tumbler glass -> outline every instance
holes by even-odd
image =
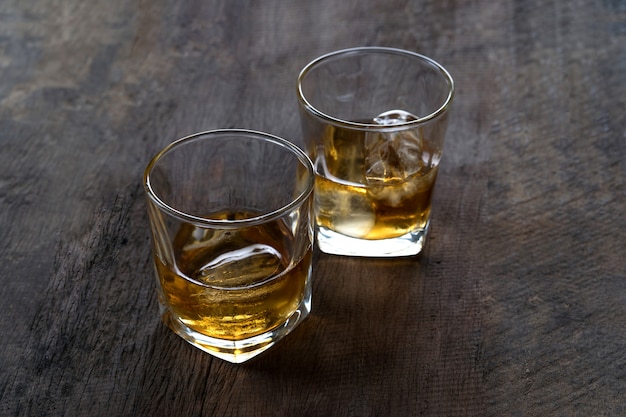
[[[383,257],[416,255],[422,250],[430,219],[432,197],[441,157],[449,110],[453,99],[454,85],[452,77],[441,65],[429,58],[413,52],[390,48],[362,47],[333,52],[315,59],[302,70],[296,82],[305,148],[315,167],[314,213],[318,246],[325,253],[358,256]]]
[[[145,170],[144,180],[151,231],[159,301],[162,319],[174,332],[193,345],[219,358],[236,363],[243,362],[265,351],[286,335],[309,314],[311,307],[311,269],[313,238],[310,214],[314,176],[312,164],[304,152],[286,140],[264,133],[245,130],[230,129],[197,133],[172,143],[154,157]]]

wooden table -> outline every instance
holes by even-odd
[[[152,1],[6,0],[0,3],[0,330],[0,416],[625,416],[626,408],[626,3],[621,0],[545,2],[541,0],[412,1],[390,0],[342,1]],[[252,363],[234,366],[206,355],[174,335],[159,321],[141,176],[148,159],[172,140],[204,129],[239,127],[266,131],[301,143],[294,82],[301,67],[324,52],[360,45],[390,46],[418,51],[435,59],[451,70],[458,88],[435,197],[431,233],[424,253],[417,258],[386,260],[344,258],[315,253],[312,315],[276,347]]]

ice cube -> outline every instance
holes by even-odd
[[[365,237],[375,225],[376,219],[373,207],[367,195],[367,190],[362,184],[345,182],[329,174],[326,170],[324,159],[318,159],[315,166],[322,175],[316,179],[316,186],[314,195],[317,221],[321,224],[342,234],[353,237]]]
[[[432,157],[425,144],[421,128],[417,127],[412,129],[393,132],[368,132],[365,139],[365,175],[367,184],[386,182],[400,182],[412,175],[423,170],[429,166]],[[419,118],[410,113],[400,110],[393,110],[382,113],[373,119],[376,123],[387,126],[405,123]]]
[[[235,248],[220,254],[208,260],[205,264],[200,266],[199,270],[194,274],[195,278],[211,285],[226,285],[230,286],[241,285],[249,285],[266,279],[279,273],[282,269],[283,264],[281,262],[282,257],[280,252],[271,246],[264,244],[251,244],[242,248]]]
[[[353,190],[335,185],[333,189],[323,190],[325,191],[315,193],[316,205],[318,209],[317,216],[319,222],[340,233],[348,236],[360,238],[366,236],[374,226],[376,220],[372,205],[368,198],[364,193]]]
[[[406,205],[409,200],[415,201],[416,197],[420,201],[428,201],[428,197],[419,197],[418,194],[429,194],[435,180],[439,168],[435,167],[434,168],[414,174],[401,182],[391,183],[372,183],[368,188],[368,195],[374,200],[380,201],[389,206],[396,207]]]
[[[359,238],[362,238],[368,235],[375,225],[375,218],[373,214],[371,215],[358,215],[346,216],[341,219],[337,219],[334,224],[335,230],[340,233],[347,236]]]
[[[341,179],[345,181],[356,182],[360,182],[363,177],[363,173],[362,169],[364,156],[363,151],[363,143],[361,139],[361,132],[337,128],[329,125],[325,132],[323,145],[325,158],[326,170],[333,176]]]
[[[408,122],[413,121],[418,119],[418,117],[406,111],[402,110],[391,110],[380,114],[373,119],[375,123],[382,125],[395,125]]]

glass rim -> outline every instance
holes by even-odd
[[[297,79],[297,94],[300,104],[309,112],[315,116],[325,121],[337,126],[355,129],[387,132],[401,130],[421,125],[444,114],[449,108],[453,100],[455,88],[454,81],[451,75],[443,66],[433,59],[418,53],[398,48],[370,46],[343,49],[324,54],[309,62],[300,72]],[[309,102],[302,90],[302,83],[307,74],[317,65],[337,56],[355,54],[360,52],[380,53],[385,54],[406,56],[427,62],[437,69],[443,77],[448,82],[449,88],[448,94],[442,105],[437,109],[429,114],[411,121],[390,125],[381,125],[373,123],[362,123],[344,120],[327,114],[319,110]]]
[[[311,160],[299,147],[283,138],[268,133],[247,129],[216,129],[192,134],[175,140],[160,151],[150,160],[143,173],[143,186],[148,197],[159,208],[177,219],[202,227],[213,227],[233,229],[262,224],[282,216],[294,208],[300,206],[305,199],[309,197],[313,190],[314,184],[314,170]],[[308,180],[303,190],[287,204],[275,209],[259,215],[243,219],[232,220],[228,219],[211,219],[187,213],[173,207],[162,200],[152,187],[151,180],[151,173],[160,160],[166,155],[185,144],[206,138],[214,138],[227,135],[238,136],[245,136],[271,143],[292,152],[306,169],[308,176]]]

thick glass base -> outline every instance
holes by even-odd
[[[361,239],[347,236],[323,227],[317,227],[317,241],[319,249],[324,253],[338,255],[368,257],[393,257],[412,256],[420,253],[424,244],[428,229],[428,223],[425,228],[416,230],[395,238],[387,239],[373,240]]]
[[[192,345],[220,359],[233,363],[242,363],[255,357],[267,350],[288,334],[301,322],[307,317],[311,309],[311,289],[309,279],[304,298],[296,310],[284,323],[270,331],[250,338],[235,341],[213,338],[200,333],[188,327],[168,309],[162,306],[162,321],[175,333]]]

